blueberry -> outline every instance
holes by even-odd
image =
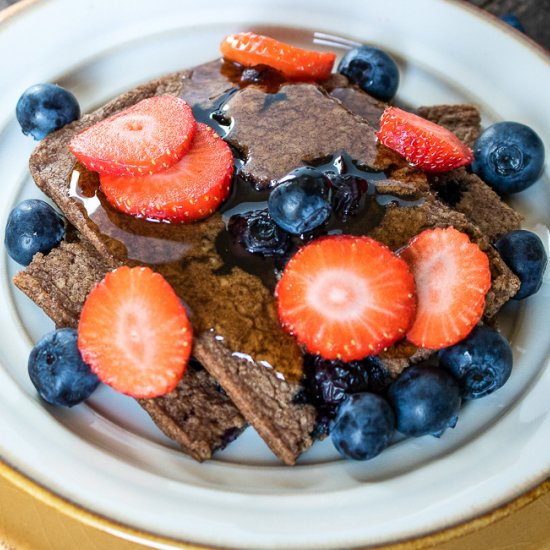
[[[39,394],[44,400],[53,405],[71,407],[81,402],[89,397],[99,384],[99,380],[82,358],[77,345],[77,330],[68,328],[62,328],[47,334],[37,343],[31,352],[28,363],[28,371],[32,382]]]
[[[49,83],[31,85],[20,97],[16,106],[16,116],[24,135],[30,135],[36,140],[41,140],[52,132],[79,118],[80,114],[80,108],[77,100],[71,92],[57,85]]]
[[[501,20],[517,30],[523,33],[525,33],[525,29],[520,21],[517,16],[511,13],[507,13],[500,17]]]
[[[541,138],[528,126],[514,122],[499,122],[486,129],[474,143],[474,160],[472,164],[472,170],[500,194],[507,194],[519,192],[527,188],[535,182],[541,174],[544,165],[545,151]]]
[[[395,416],[390,406],[386,400],[378,395],[369,393],[360,393],[350,396],[340,408],[331,431],[331,436],[334,446],[344,457],[356,460],[364,460],[371,459],[379,454],[389,445],[395,429]]]
[[[322,172],[310,167],[303,167],[292,172],[280,180],[269,196],[268,203],[268,208],[271,218],[282,228],[292,234],[301,234],[311,231],[324,223],[331,216],[331,207],[328,199],[330,182]]]
[[[5,244],[9,256],[21,265],[28,265],[36,252],[46,253],[56,246],[63,238],[65,231],[63,218],[46,202],[36,199],[29,199],[18,204],[9,214],[5,230]]]
[[[494,245],[504,261],[513,272],[519,277],[521,284],[518,292],[513,299],[520,300],[532,295],[538,291],[542,285],[543,277],[547,263],[547,255],[543,244],[540,238],[535,234],[526,230],[516,230],[510,232],[499,239]]]
[[[460,389],[456,380],[444,370],[436,367],[424,365],[415,365],[405,370],[396,381],[391,384],[388,391],[388,399],[394,409],[397,419],[397,430],[406,435],[416,437],[430,434],[439,435],[448,427],[454,427],[460,406]]]
[[[500,388],[508,379],[511,373],[513,360],[511,348],[507,340],[496,330],[487,326],[476,326],[467,338],[451,347],[443,349],[439,353],[440,366],[456,378],[461,386],[463,399],[476,399],[489,394]]]
[[[361,199],[368,191],[368,180],[349,174],[343,174],[334,176],[330,178],[332,186],[332,201],[333,209],[338,217],[345,221],[357,214],[360,207]]]
[[[256,253],[268,256],[283,255],[288,249],[290,245],[290,238],[289,234],[279,227],[271,218],[267,210],[259,210],[231,216],[228,225],[228,229],[234,240],[240,244],[244,249],[251,253]]]
[[[352,83],[357,85],[367,93],[383,101],[388,101],[395,96],[399,83],[399,71],[396,63],[392,57],[385,52],[377,48],[364,45],[348,51],[338,65],[338,72],[346,76]]]

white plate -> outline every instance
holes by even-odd
[[[448,430],[440,440],[429,437],[397,443],[376,459],[362,464],[340,460],[327,440],[304,455],[294,469],[281,466],[251,430],[212,461],[201,466],[184,456],[156,428],[135,402],[103,387],[88,403],[73,410],[57,410],[40,403],[26,375],[26,361],[33,341],[52,327],[44,315],[10,285],[9,278],[19,268],[2,251],[0,377],[0,452],[2,459],[53,492],[91,511],[134,528],[183,541],[243,548],[325,548],[393,542],[457,524],[496,507],[536,485],[550,474],[550,371],[549,364],[550,286],[547,281],[537,296],[518,306],[508,306],[502,317],[514,348],[516,366],[508,384],[494,395],[464,407],[456,430]],[[480,105],[486,120],[511,119],[531,125],[550,146],[550,112],[547,95],[550,84],[550,62],[541,50],[503,25],[455,3],[438,0],[406,1],[306,0],[181,2],[176,0],[71,1],[53,0],[36,2],[0,26],[0,164],[2,171],[0,214],[3,227],[11,206],[23,197],[38,196],[25,167],[34,143],[20,133],[13,115],[18,95],[31,83],[54,80],[74,90],[85,110],[140,82],[169,71],[187,67],[217,57],[220,38],[233,31],[270,26],[269,33],[304,44],[311,43],[311,31],[324,31],[378,44],[398,57],[402,70],[401,99],[414,105],[467,101]],[[526,216],[526,227],[537,228],[548,243],[550,191],[547,171],[544,179],[514,201]]]

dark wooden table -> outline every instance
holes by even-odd
[[[512,13],[518,17],[525,29],[526,35],[536,41],[550,51],[550,0],[467,0],[467,2],[484,9],[496,16],[501,16],[508,13]]]

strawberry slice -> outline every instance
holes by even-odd
[[[473,159],[473,153],[471,149],[457,138],[454,134],[445,128],[411,113],[402,110],[396,107],[387,107],[381,118],[378,138],[384,145],[400,154],[413,165],[425,171],[436,173],[443,173],[470,164]]]
[[[177,164],[166,170],[152,175],[131,177],[125,176],[100,175],[100,186],[109,203],[122,212],[141,218],[174,222],[189,222],[204,218],[213,213],[229,194],[233,172],[233,155],[228,145],[207,125],[199,123],[192,146],[188,152]]]
[[[468,236],[452,227],[426,230],[414,237],[409,244],[398,253],[409,265],[414,275],[416,284],[418,303],[416,318],[407,334],[407,339],[419,347],[431,349],[440,349],[454,344],[466,337],[482,317],[485,304],[485,296],[491,285],[491,276],[488,257],[477,245],[471,242]]]
[[[300,249],[289,261],[276,288],[279,316],[284,328],[311,352],[327,359],[357,360],[379,352],[403,337],[413,321],[416,301],[413,277],[406,263],[391,252],[388,248],[371,238],[363,236],[337,235],[319,239]]]
[[[117,114],[95,124],[73,137],[69,144],[69,148],[82,164],[90,170],[104,174],[127,175],[138,175],[159,172],[177,163],[190,147],[196,128],[196,123],[190,106],[183,100],[174,96],[156,96],[145,99]]]
[[[243,32],[225,37],[220,46],[223,57],[245,66],[266,65],[277,70],[290,80],[324,80],[330,76],[336,55],[332,53],[324,53],[307,50],[292,46],[268,37],[250,32]]]
[[[192,329],[187,317],[186,311],[172,288],[162,276],[146,267],[130,268],[125,266],[108,273],[102,281],[92,289],[87,298],[82,311],[78,328],[78,346],[84,360],[101,380],[118,391],[137,398],[149,398],[165,394],[173,390],[184,373],[189,358],[192,345]]]

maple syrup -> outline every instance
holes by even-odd
[[[196,333],[211,330],[233,350],[262,364],[273,367],[288,380],[299,380],[303,373],[303,355],[294,339],[286,334],[280,326],[273,297],[276,281],[287,257],[266,257],[240,250],[227,231],[228,220],[234,215],[266,208],[269,188],[259,188],[241,175],[244,163],[242,151],[234,149],[236,169],[231,194],[220,210],[205,220],[189,224],[173,224],[136,218],[117,211],[107,201],[100,188],[98,175],[75,163],[71,178],[70,193],[85,211],[90,222],[96,226],[98,237],[106,242],[116,261],[134,265],[149,265],[166,278],[187,306]],[[267,70],[246,73],[245,69],[215,61],[195,69],[182,94],[191,105],[198,121],[206,122],[224,137],[231,134],[234,122],[226,114],[226,105],[243,87],[258,86],[271,97],[271,102],[285,102],[285,96],[278,91],[284,83],[277,74]],[[342,233],[367,234],[381,222],[389,205],[416,206],[423,200],[421,196],[395,196],[377,192],[377,184],[387,179],[384,172],[374,171],[353,161],[345,152],[335,151],[329,157],[315,158],[303,163],[314,166],[331,177],[345,174],[364,179],[367,187],[353,216],[343,219],[333,215],[320,231],[292,237],[291,253],[320,233],[333,234]],[[212,98],[212,81],[218,94]]]

